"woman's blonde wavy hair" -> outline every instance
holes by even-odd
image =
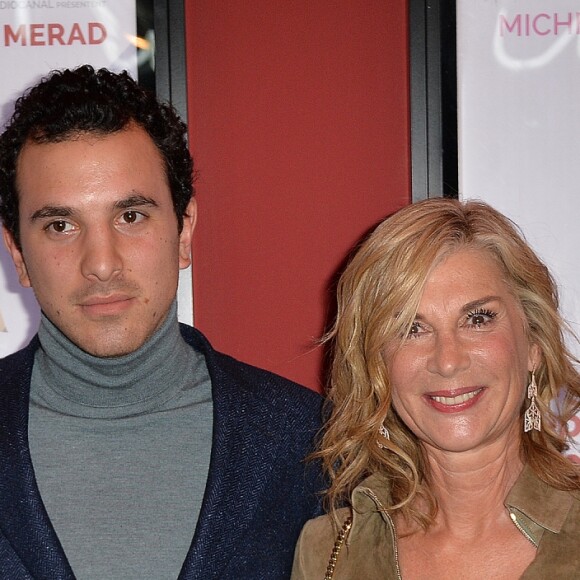
[[[415,317],[426,280],[432,268],[452,252],[465,248],[481,249],[490,253],[500,266],[506,281],[524,312],[529,340],[539,346],[541,360],[535,370],[539,394],[537,402],[543,418],[542,432],[532,431],[523,435],[522,457],[540,478],[551,486],[563,490],[580,489],[579,467],[561,455],[567,446],[567,422],[579,408],[580,377],[574,366],[577,361],[566,348],[564,336],[567,328],[558,311],[557,289],[550,273],[511,221],[485,203],[437,198],[416,203],[397,212],[380,224],[353,256],[338,283],[336,321],[325,339],[330,342],[332,359],[327,403],[329,416],[317,455],[331,480],[325,497],[332,511],[349,500],[352,489],[370,474],[382,474],[391,488],[392,503],[386,508],[412,518],[425,529],[431,524],[437,511],[437,503],[429,488],[428,465],[419,441],[393,410],[389,370],[384,357],[385,348],[406,335]],[[382,423],[389,430],[390,441],[378,436]],[[557,416],[550,408],[552,400],[559,400],[559,410]],[[521,410],[522,431],[525,406]],[[421,511],[416,505],[428,506]]]

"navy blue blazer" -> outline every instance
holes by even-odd
[[[182,334],[187,342],[205,355],[213,390],[214,425],[209,474],[198,523],[179,579],[281,580],[290,576],[295,543],[305,521],[320,514],[320,499],[317,493],[323,485],[317,465],[303,462],[305,457],[312,449],[313,439],[320,427],[321,397],[315,393],[278,376],[245,364],[214,350],[204,336],[196,330],[181,324]],[[28,446],[28,418],[30,382],[35,351],[39,344],[36,336],[25,349],[0,360],[0,578],[12,580],[73,580],[74,576],[44,507],[36,482]]]

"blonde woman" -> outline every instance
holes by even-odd
[[[381,224],[356,253],[339,281],[337,319],[330,335],[334,349],[328,402],[331,411],[318,454],[331,480],[326,497],[331,513],[306,524],[296,549],[292,579],[447,579],[580,578],[580,470],[562,454],[566,447],[566,422],[579,408],[580,378],[564,342],[564,324],[558,312],[557,290],[548,271],[510,221],[485,203],[438,199],[417,203],[396,213]],[[550,407],[552,401],[558,401],[558,413]]]

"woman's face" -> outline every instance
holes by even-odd
[[[409,334],[401,347],[388,348],[385,354],[392,382],[394,407],[403,421],[427,448],[453,452],[465,452],[496,444],[519,447],[522,428],[519,413],[525,395],[528,374],[538,362],[538,348],[528,342],[522,309],[504,280],[499,266],[487,251],[476,249],[462,249],[450,255],[433,269],[427,279],[416,317]]]

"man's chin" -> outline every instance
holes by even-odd
[[[148,337],[139,340],[134,333],[130,334],[120,333],[114,330],[114,336],[113,340],[110,336],[101,337],[92,336],[91,338],[86,337],[76,340],[75,337],[68,337],[73,342],[82,350],[88,354],[100,358],[119,358],[131,354],[140,348],[146,341]]]

